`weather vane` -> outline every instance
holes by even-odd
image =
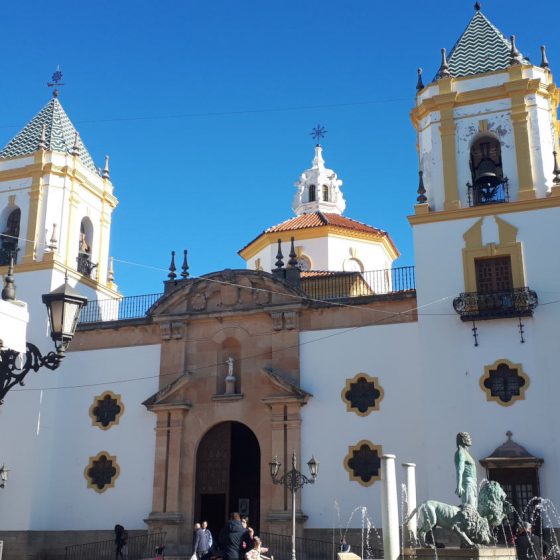
[[[323,126],[318,124],[315,128],[313,128],[311,133],[309,134],[319,143],[320,139],[325,137],[325,136],[328,131]]]
[[[62,71],[60,69],[59,65],[57,65],[57,69],[55,71],[52,75],[51,79],[52,81],[47,83],[47,87],[54,87],[53,93],[53,97],[58,97],[58,87],[66,85],[61,82],[63,75]]]

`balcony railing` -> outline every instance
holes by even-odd
[[[8,266],[12,257],[15,265],[17,262],[17,257],[18,249],[10,249],[3,247],[0,250],[0,266]]]
[[[477,184],[473,185],[467,182],[467,194],[469,206],[475,206],[509,202],[509,188],[508,179],[504,178],[497,184]]]
[[[482,320],[489,319],[532,316],[534,310],[538,304],[538,297],[535,291],[531,290],[526,287],[522,287],[508,291],[489,293],[479,293],[475,292],[463,293],[452,301],[454,309],[460,316],[462,321]]]
[[[89,254],[84,253],[80,253],[77,258],[77,268],[78,272],[84,276],[91,277],[94,269],[99,265],[92,263]]]
[[[413,293],[415,289],[415,270],[413,266],[362,272],[309,271],[302,273],[301,288],[311,300],[328,301],[350,298],[407,293]],[[82,324],[133,319],[145,317],[148,310],[164,294],[156,293],[143,295],[124,297],[119,299],[95,300],[89,301],[87,307],[82,310],[79,321]],[[194,278],[187,281],[193,282]]]

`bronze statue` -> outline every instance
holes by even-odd
[[[462,505],[470,505],[476,509],[477,507],[477,483],[476,464],[467,449],[472,445],[471,435],[467,432],[459,432],[456,437],[457,450],[454,459],[455,463],[457,484],[455,493],[460,497]]]

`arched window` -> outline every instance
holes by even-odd
[[[15,263],[17,259],[18,241],[20,229],[21,211],[19,208],[14,208],[8,215],[5,226],[0,235],[0,265],[8,265],[12,256]]]
[[[313,202],[316,201],[316,186],[314,185],[310,185],[309,188],[309,202]]]
[[[469,196],[471,205],[476,205],[501,202],[506,202],[509,197],[507,190],[507,181],[503,173],[501,153],[501,146],[498,139],[489,135],[484,135],[476,140],[471,146],[470,155],[470,166],[472,178],[472,185],[468,184],[469,190]]]
[[[93,226],[91,220],[86,217],[81,220],[78,245],[77,270],[83,275],[91,277],[93,271],[98,265],[91,262],[93,235]]]
[[[322,197],[323,201],[329,201],[329,189],[328,185],[323,185],[322,188]]]

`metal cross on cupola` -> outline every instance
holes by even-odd
[[[62,71],[60,69],[59,65],[57,65],[57,69],[55,71],[52,75],[51,79],[52,81],[47,83],[47,87],[54,87],[53,93],[53,97],[57,98],[59,93],[58,88],[60,86],[64,86],[65,84],[61,82],[63,75]]]
[[[318,124],[312,129],[312,130],[310,134],[317,142],[318,146],[320,144],[320,140],[325,137],[325,136],[328,131],[322,125]]]

